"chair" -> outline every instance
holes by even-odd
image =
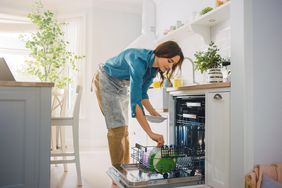
[[[52,127],[54,126],[58,127],[67,126],[72,126],[73,138],[73,145],[74,151],[70,153],[71,152],[66,152],[64,148],[60,150],[55,150],[51,152],[51,156],[53,159],[51,158],[51,164],[60,164],[75,163],[76,167],[78,181],[78,185],[82,185],[81,174],[80,166],[79,147],[79,114],[80,108],[81,92],[82,88],[79,86],[77,86],[76,91],[76,98],[74,103],[73,112],[71,116],[69,117],[52,117],[51,122]],[[61,135],[61,140],[65,140],[64,139]],[[62,142],[60,143],[64,143],[64,141]]]
[[[53,88],[52,91],[52,103],[51,107],[52,111],[52,117],[57,117],[57,116],[61,117],[65,117],[67,97],[68,95],[68,90],[66,89],[62,90],[62,89]],[[66,147],[65,143],[63,138],[65,138],[65,127],[60,126],[55,126],[51,127],[51,150],[54,152],[60,149],[64,151]],[[67,169],[67,165],[65,164],[64,164],[64,170],[66,173]],[[60,140],[60,144],[59,142]]]

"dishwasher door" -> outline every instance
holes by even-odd
[[[204,176],[200,175],[189,176],[186,172],[177,172],[179,174],[169,173],[167,178],[164,178],[163,175],[158,173],[149,171],[148,169],[137,163],[138,164],[124,164],[120,166],[115,166],[110,168],[107,173],[116,184],[121,188],[131,188],[152,187],[156,188],[175,187],[183,186],[194,185],[204,184]]]

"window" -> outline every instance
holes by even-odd
[[[34,26],[25,18],[6,15],[0,14],[0,57],[4,57],[14,76],[17,81],[39,81],[38,79],[27,74],[23,72],[24,61],[30,52],[25,48],[25,44],[19,39],[19,35],[22,34],[28,35],[35,30]],[[65,38],[69,43],[68,50],[76,53],[81,55],[85,55],[85,16],[80,15],[75,17],[66,18],[62,19],[67,23],[62,30],[65,32]],[[75,89],[77,84],[83,85],[85,81],[85,59],[83,59],[78,65],[79,72],[68,71],[68,74],[72,77],[73,83],[69,85],[69,94],[68,107],[73,105],[71,99],[75,93]],[[83,110],[85,105],[82,104],[81,109]],[[83,115],[84,113],[80,113]]]
[[[12,72],[16,80],[21,81],[33,79],[27,75],[24,74],[22,70],[23,70],[24,60],[27,56],[29,51],[24,48],[24,44],[19,39],[19,34],[21,33],[14,33],[0,32],[0,57],[4,57]]]

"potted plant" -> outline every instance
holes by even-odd
[[[54,13],[48,10],[45,10],[41,2],[36,2],[36,10],[27,16],[36,27],[37,31],[33,33],[32,32],[30,38],[25,35],[21,35],[21,39],[25,42],[25,47],[30,50],[29,58],[25,60],[25,64],[24,68],[27,73],[38,78],[42,81],[47,82],[52,82],[55,84],[55,88],[64,89],[71,80],[68,74],[68,69],[75,71],[78,71],[76,64],[77,61],[85,57],[83,56],[77,55],[67,50],[68,42],[64,38],[64,34],[61,28],[65,23],[61,23],[56,20]]]
[[[195,70],[199,70],[202,73],[208,71],[208,81],[211,82],[222,82],[222,75],[221,70],[223,59],[218,52],[219,52],[219,50],[215,44],[213,43],[215,42],[211,42],[209,45],[208,50],[206,51],[199,51],[194,54],[195,58],[195,62],[194,60],[195,66]]]
[[[203,15],[213,10],[213,8],[211,7],[206,7],[200,11],[200,15]]]

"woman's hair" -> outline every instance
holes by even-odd
[[[155,48],[154,52],[155,56],[163,58],[172,58],[178,55],[180,56],[180,59],[178,63],[172,66],[172,69],[168,72],[162,72],[160,69],[159,72],[161,79],[161,86],[166,78],[168,81],[168,83],[171,83],[170,79],[172,78],[174,71],[175,73],[176,68],[180,68],[178,69],[181,70],[182,63],[184,59],[184,57],[183,53],[181,49],[177,43],[173,41],[167,41],[165,42],[160,44]]]

